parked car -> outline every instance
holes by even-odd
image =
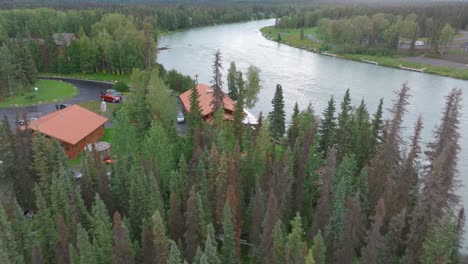
[[[179,112],[177,115],[177,123],[183,123],[185,122],[185,118],[182,112]]]
[[[110,93],[102,93],[100,97],[103,100],[108,102],[119,103],[121,101],[121,97],[119,96],[114,95]]]
[[[112,94],[116,96],[122,97],[122,93],[117,91],[113,89],[107,89],[106,92],[106,94]]]
[[[65,103],[59,103],[61,104],[56,104],[56,110],[61,110],[70,106],[71,106],[71,104]]]
[[[78,180],[82,178],[83,174],[80,172],[76,170],[71,170],[71,173],[76,180]]]

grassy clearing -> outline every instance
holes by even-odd
[[[468,70],[430,65],[421,63],[409,62],[400,60],[397,55],[392,57],[388,56],[379,56],[356,54],[337,54],[338,58],[353,60],[357,61],[366,60],[377,62],[378,65],[395,68],[406,67],[420,69],[425,69],[423,72],[437,75],[455,78],[468,80]],[[316,52],[320,48],[320,43],[307,39],[307,35],[311,34],[319,37],[317,34],[317,27],[304,29],[304,35],[306,36],[304,40],[300,40],[300,29],[292,29],[276,28],[273,26],[269,26],[261,29],[263,36],[270,40],[277,41],[278,33],[281,33],[282,40],[280,42],[294,47]]]
[[[100,106],[101,102],[96,100],[91,100],[87,101],[82,101],[77,104],[89,110],[98,114],[101,114]],[[121,104],[110,103],[106,102],[107,106],[107,109],[105,113],[104,114],[107,118],[111,117],[114,112],[120,107],[121,107]]]
[[[317,27],[309,28],[304,28],[304,39],[300,40],[300,29],[275,28],[274,26],[269,26],[261,29],[262,34],[267,38],[271,40],[277,41],[278,37],[278,34],[281,34],[281,40],[280,42],[291,46],[296,47],[303,49],[310,50],[316,50],[320,47],[320,43],[308,39],[307,35],[312,35],[317,36]]]
[[[100,141],[111,142],[113,133],[113,129],[111,128],[105,128],[105,133],[101,139],[100,140]]]
[[[0,103],[0,107],[32,106],[36,104],[36,102],[39,104],[48,103],[65,100],[75,96],[79,93],[78,89],[72,85],[68,83],[60,81],[48,80],[39,80],[34,87],[38,88],[37,95],[33,88],[31,92],[24,94],[15,96],[10,98],[6,98],[3,102]]]
[[[129,84],[131,80],[131,76],[129,75],[116,75],[100,73],[95,73],[83,74],[77,73],[69,74],[47,73],[43,73],[39,74],[42,76],[55,77],[59,77],[72,78],[90,80],[104,81],[113,82],[119,82],[117,81],[124,82],[128,84]]]

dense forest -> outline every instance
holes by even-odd
[[[11,128],[5,119],[0,128],[0,177],[3,196],[0,211],[0,258],[6,263],[309,263],[460,263],[460,248],[465,217],[456,192],[459,185],[457,169],[461,96],[461,90],[455,88],[447,96],[440,123],[434,131],[433,138],[425,147],[421,142],[422,116],[417,120],[411,138],[403,138],[401,126],[411,100],[409,85],[405,84],[397,91],[389,109],[389,120],[383,120],[383,99],[375,113],[370,114],[364,101],[355,107],[351,103],[349,89],[338,106],[333,97],[322,114],[317,116],[311,104],[301,110],[296,103],[292,117],[285,116],[282,87],[278,83],[272,103],[274,109],[253,128],[242,126],[242,110],[246,103],[245,80],[239,72],[228,78],[230,92],[236,91],[236,108],[233,122],[223,121],[222,112],[218,110],[212,123],[202,122],[199,94],[193,85],[190,99],[191,110],[187,117],[188,133],[182,136],[177,134],[174,123],[176,103],[155,67],[150,71],[134,70],[132,76],[132,92],[124,105],[115,112],[112,122],[116,132],[112,139],[113,165],[105,165],[91,153],[82,159],[83,178],[75,180],[59,143],[25,130]],[[218,51],[213,64],[213,109],[222,109],[222,91],[224,80],[220,73],[221,55]],[[286,117],[291,120],[289,128],[285,126]]]
[[[77,73],[130,74],[134,68],[149,69],[155,64],[157,38],[160,34],[165,32],[200,26],[264,18],[268,18],[273,13],[274,7],[248,7],[216,6],[212,7],[178,6],[157,7],[133,6],[121,6],[123,7],[74,10],[68,10],[62,11],[48,8],[0,10],[0,97],[6,97],[15,94],[22,94],[30,90],[35,81],[38,72],[67,73]]]

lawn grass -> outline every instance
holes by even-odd
[[[79,169],[81,166],[81,161],[85,154],[86,153],[82,152],[76,157],[68,160],[69,166],[73,169]]]
[[[90,73],[86,74],[78,73],[69,74],[53,73],[40,73],[41,76],[54,77],[76,78],[77,79],[95,80],[99,81],[116,82],[124,82],[128,84],[131,82],[131,76],[126,74],[121,75],[117,75],[100,73]]]
[[[68,83],[60,81],[48,80],[39,80],[34,87],[38,87],[37,98],[33,88],[31,92],[25,94],[19,95],[7,98],[2,102],[0,102],[0,107],[7,107],[28,106],[36,105],[36,101],[39,104],[48,103],[65,100],[78,95],[79,91],[76,87]]]
[[[100,141],[111,142],[113,133],[113,129],[111,128],[105,128],[105,133],[101,139],[100,140]]]
[[[398,55],[392,56],[380,56],[357,54],[336,54],[338,58],[358,61],[365,60],[373,61],[378,63],[378,65],[395,68],[406,67],[420,69],[424,69],[425,73],[461,79],[468,80],[468,70],[463,69],[435,66],[421,63],[409,62],[399,59]],[[281,33],[281,40],[280,42],[297,48],[304,49],[309,51],[318,52],[320,45],[320,43],[307,39],[307,35],[313,34],[320,39],[320,37],[317,33],[317,27],[304,29],[305,40],[300,40],[300,29],[277,28],[274,26],[269,26],[260,29],[264,37],[277,42],[278,33]]]
[[[78,103],[77,104],[89,110],[98,114],[101,114],[101,112],[100,108],[101,102],[96,100],[89,100],[87,101],[82,101]],[[121,104],[117,103],[112,103],[106,102],[107,106],[107,109],[105,113],[104,114],[105,116],[109,115],[115,110],[119,108]]]

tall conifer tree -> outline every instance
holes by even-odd
[[[273,110],[269,115],[270,121],[270,132],[273,138],[278,140],[282,138],[285,132],[285,117],[284,102],[282,86],[279,84],[277,84],[274,96],[272,100]]]

